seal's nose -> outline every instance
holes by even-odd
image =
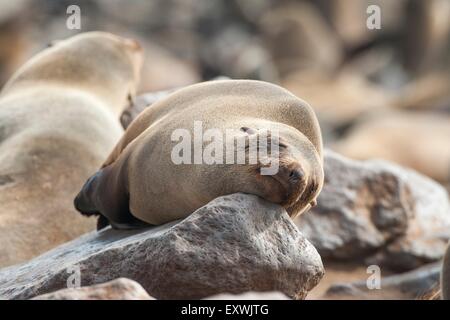
[[[278,173],[273,177],[277,180],[284,186],[286,194],[285,193],[285,198],[287,202],[297,201],[295,200],[303,193],[306,184],[305,179],[305,173],[301,165],[297,162],[290,162],[292,163],[280,166]]]
[[[291,171],[289,175],[289,179],[292,181],[297,181],[302,179],[303,177],[303,170],[302,172],[301,168],[296,168],[292,170]]]
[[[296,161],[280,166],[279,170],[275,178],[284,186],[285,190],[285,197],[282,205],[291,205],[297,201],[303,193],[305,189],[306,185],[306,181],[305,172],[300,164]]]

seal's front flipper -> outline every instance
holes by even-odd
[[[74,200],[74,205],[77,211],[86,216],[99,215],[100,213],[94,202],[92,200],[92,196],[95,191],[98,184],[97,177],[98,179],[99,172],[98,172],[92,176],[87,180],[78,194]]]
[[[129,195],[126,187],[127,181],[126,176],[123,175],[125,171],[116,170],[112,170],[112,165],[101,169],[91,177],[87,181],[75,199],[74,203],[77,210],[84,215],[89,216],[95,215],[99,216],[97,224],[97,231],[109,225],[116,229],[136,229],[150,226],[150,225],[138,219],[132,215],[129,209]]]

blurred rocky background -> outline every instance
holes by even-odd
[[[329,153],[325,161],[329,176],[319,206],[296,223],[316,247],[324,260],[327,276],[312,297],[321,297],[330,283],[356,281],[367,278],[366,265],[375,263],[385,266],[385,275],[397,272],[410,272],[401,278],[389,278],[386,285],[395,288],[391,296],[416,297],[419,289],[423,291],[437,281],[438,268],[431,264],[428,270],[423,265],[440,259],[448,234],[448,199],[438,184],[402,170],[414,169],[450,190],[450,0],[133,0],[61,1],[0,0],[0,86],[27,59],[53,41],[86,31],[103,30],[138,39],[144,47],[146,59],[140,93],[164,91],[221,76],[258,79],[280,84],[311,104],[318,115],[326,147],[354,160],[382,159],[392,161],[406,169],[394,168],[387,164],[375,162],[354,163]],[[361,297],[365,296],[356,283],[332,286],[326,297]],[[69,30],[66,26],[68,6],[76,4],[81,8],[81,30]],[[377,5],[381,10],[381,29],[369,30],[366,24],[368,5]],[[381,203],[381,207],[388,207],[379,218],[373,217],[373,207]],[[374,187],[376,181],[387,184],[384,193]],[[444,225],[447,229],[446,237],[440,237]]]
[[[44,1],[22,0],[14,1],[0,0],[0,84],[6,80],[17,67],[52,41],[90,30],[105,30],[139,39],[145,48],[146,55],[141,92],[164,90],[178,87],[219,76],[259,79],[281,84],[311,104],[319,115],[325,138],[325,144],[346,155],[360,159],[378,157],[391,160],[413,168],[444,184],[448,184],[450,172],[449,122],[450,100],[450,1],[446,0],[276,0],[150,0]],[[81,10],[81,30],[69,30],[66,26],[68,5],[77,4]],[[381,29],[369,30],[366,24],[368,6],[376,4],[381,10]]]

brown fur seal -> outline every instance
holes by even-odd
[[[100,226],[108,223],[117,228],[133,228],[144,223],[157,225],[185,217],[218,196],[239,192],[254,194],[286,207],[290,215],[294,216],[309,208],[314,202],[323,185],[322,142],[319,125],[312,109],[304,102],[281,87],[264,82],[247,80],[226,80],[207,82],[186,87],[154,103],[133,121],[118,144],[100,170],[87,181],[75,200],[76,209],[87,215],[100,215]],[[177,144],[172,135],[177,129],[184,128],[192,135],[196,121],[202,121],[204,131],[215,128],[220,130],[233,129],[248,137],[246,151],[250,141],[258,138],[263,130],[278,131],[279,139],[279,170],[275,176],[260,175],[261,164],[175,164],[172,159],[174,148]]]
[[[73,199],[82,183],[102,162],[123,134],[118,117],[127,101],[134,93],[141,61],[141,50],[135,41],[100,32],[92,32],[78,35],[60,42],[36,55],[17,71],[6,85],[0,95],[0,265],[4,266],[23,261],[71,239],[95,227],[95,221],[79,218],[72,206]]]

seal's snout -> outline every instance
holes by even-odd
[[[284,204],[288,205],[298,200],[305,188],[306,184],[306,180],[305,173],[301,165],[298,162],[294,161],[288,164],[284,164],[280,165],[278,172],[273,176],[283,187],[285,191],[284,197]]]
[[[293,164],[285,165],[280,165],[277,175],[279,179],[284,181],[283,182],[287,185],[297,185],[300,181],[304,179],[304,172],[302,168],[299,164],[295,163],[291,163]]]
[[[295,168],[290,171],[289,178],[294,183],[302,179],[304,175],[303,170],[302,172],[301,168]]]

